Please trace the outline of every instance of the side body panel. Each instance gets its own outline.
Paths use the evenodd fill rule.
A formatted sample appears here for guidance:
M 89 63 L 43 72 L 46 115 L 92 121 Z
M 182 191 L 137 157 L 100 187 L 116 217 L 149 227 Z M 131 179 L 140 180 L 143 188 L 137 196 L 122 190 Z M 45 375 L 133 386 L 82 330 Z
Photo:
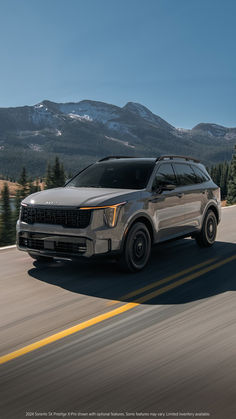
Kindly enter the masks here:
M 149 212 L 153 218 L 153 223 L 155 227 L 156 233 L 156 242 L 167 240 L 173 237 L 177 237 L 180 233 L 184 234 L 183 230 L 185 227 L 185 210 L 183 198 L 179 188 L 174 189 L 176 190 L 170 192 L 164 191 L 160 194 L 153 194 L 150 199 L 149 204 Z

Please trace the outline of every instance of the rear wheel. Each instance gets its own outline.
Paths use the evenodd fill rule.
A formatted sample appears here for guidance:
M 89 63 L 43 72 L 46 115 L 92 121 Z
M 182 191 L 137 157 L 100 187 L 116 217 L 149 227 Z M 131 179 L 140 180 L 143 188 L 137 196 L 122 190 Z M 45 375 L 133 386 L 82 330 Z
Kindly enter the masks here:
M 209 247 L 213 245 L 215 241 L 217 232 L 217 220 L 215 215 L 213 211 L 209 210 L 207 213 L 203 222 L 202 228 L 201 230 L 195 237 L 197 244 L 201 247 Z
M 148 262 L 150 256 L 151 248 L 151 239 L 149 231 L 147 227 L 141 222 L 136 222 L 130 229 L 127 234 L 122 255 L 120 259 L 120 264 L 123 270 L 131 272 L 136 272 L 141 270 L 145 267 Z
M 29 256 L 33 258 L 35 260 L 39 262 L 52 262 L 53 260 L 53 258 L 48 256 L 43 256 L 30 252 L 28 252 Z

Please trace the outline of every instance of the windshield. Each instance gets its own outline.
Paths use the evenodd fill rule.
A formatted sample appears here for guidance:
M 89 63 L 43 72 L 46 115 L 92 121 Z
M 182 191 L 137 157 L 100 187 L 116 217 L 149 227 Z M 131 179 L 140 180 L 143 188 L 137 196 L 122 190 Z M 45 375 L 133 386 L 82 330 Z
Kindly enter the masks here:
M 154 167 L 156 161 L 130 161 L 114 161 L 114 160 L 94 164 L 83 171 L 79 174 L 66 185 L 68 187 L 82 187 L 105 188 L 134 189 L 144 189 L 147 184 Z

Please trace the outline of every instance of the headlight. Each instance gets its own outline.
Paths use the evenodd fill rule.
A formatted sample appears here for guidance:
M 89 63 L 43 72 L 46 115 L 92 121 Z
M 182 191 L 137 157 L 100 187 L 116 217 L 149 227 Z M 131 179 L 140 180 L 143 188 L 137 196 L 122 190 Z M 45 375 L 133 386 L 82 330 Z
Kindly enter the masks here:
M 123 205 L 127 203 L 125 202 L 123 202 L 121 203 L 109 206 L 105 206 L 89 207 L 80 207 L 80 210 L 101 210 L 101 208 L 104 212 L 104 220 L 107 226 L 111 227 L 115 227 L 116 226 L 120 210 Z
M 111 228 L 116 226 L 120 210 L 122 205 L 126 204 L 124 202 L 119 204 L 118 204 L 104 208 L 104 219 L 106 224 Z
M 19 219 L 23 218 L 21 217 L 24 209 L 26 206 L 27 208 L 27 204 L 21 202 L 20 204 L 19 213 Z

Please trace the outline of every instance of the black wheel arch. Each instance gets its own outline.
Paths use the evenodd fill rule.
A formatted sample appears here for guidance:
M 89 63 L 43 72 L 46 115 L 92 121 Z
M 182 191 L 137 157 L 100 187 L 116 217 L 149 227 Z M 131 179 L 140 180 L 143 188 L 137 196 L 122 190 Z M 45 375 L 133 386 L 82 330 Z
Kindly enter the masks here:
M 203 221 L 206 215 L 209 210 L 213 211 L 214 215 L 215 214 L 217 222 L 217 226 L 219 224 L 220 218 L 219 210 L 216 204 L 215 204 L 211 202 L 206 206 L 203 217 Z M 203 222 L 202 223 L 203 225 Z
M 135 223 L 140 222 L 144 224 L 147 228 L 150 234 L 151 240 L 151 244 L 153 244 L 154 240 L 154 226 L 152 221 L 150 217 L 145 213 L 138 213 L 130 220 L 129 221 L 125 229 L 124 234 L 123 236 L 120 250 L 123 251 L 124 246 L 127 235 L 127 234 L 130 229 Z

